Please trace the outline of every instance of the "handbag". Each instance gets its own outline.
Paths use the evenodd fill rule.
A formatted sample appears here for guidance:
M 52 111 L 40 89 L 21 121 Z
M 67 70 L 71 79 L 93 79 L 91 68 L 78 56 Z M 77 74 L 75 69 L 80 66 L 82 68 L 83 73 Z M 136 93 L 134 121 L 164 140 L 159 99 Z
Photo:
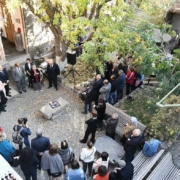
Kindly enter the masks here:
M 73 162 L 75 159 L 75 154 L 74 153 L 69 151 L 70 155 L 70 162 Z
M 83 161 L 88 158 L 93 154 L 94 150 L 94 149 L 93 147 L 93 152 L 88 156 L 84 158 L 84 160 L 81 159 L 81 155 L 79 155 L 79 161 L 85 162 Z
M 50 174 L 54 177 L 58 177 L 62 175 L 62 173 L 60 172 L 56 172 L 58 173 L 52 173 Z

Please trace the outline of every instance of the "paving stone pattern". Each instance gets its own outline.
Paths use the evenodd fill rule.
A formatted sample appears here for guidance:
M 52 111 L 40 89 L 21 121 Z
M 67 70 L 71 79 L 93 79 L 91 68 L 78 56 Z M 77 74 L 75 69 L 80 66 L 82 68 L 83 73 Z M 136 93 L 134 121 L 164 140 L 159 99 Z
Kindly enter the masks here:
M 82 115 L 81 113 L 83 105 L 79 103 L 78 99 L 71 93 L 62 87 L 61 86 L 57 92 L 55 88 L 47 89 L 47 83 L 45 88 L 44 87 L 42 92 L 34 92 L 33 89 L 27 88 L 27 92 L 20 94 L 13 98 L 9 99 L 7 105 L 7 109 L 6 107 L 7 112 L 2 112 L 0 116 L 0 124 L 6 133 L 9 140 L 12 140 L 13 125 L 17 124 L 17 119 L 20 117 L 28 117 L 28 126 L 31 130 L 32 134 L 30 137 L 30 139 L 34 138 L 37 128 L 41 128 L 43 131 L 43 135 L 49 138 L 51 143 L 56 143 L 59 145 L 62 140 L 66 140 L 73 149 L 78 160 L 81 149 L 87 145 L 83 144 L 79 144 L 79 140 L 83 137 L 86 127 L 84 123 L 90 116 L 90 114 L 86 115 Z M 69 102 L 64 112 L 53 120 L 46 120 L 38 110 L 44 105 L 50 101 L 58 98 L 62 97 Z M 46 172 L 38 171 L 38 180 L 48 180 Z M 14 169 L 25 179 L 19 167 Z M 100 133 L 96 133 L 96 136 L 100 136 L 104 134 L 102 130 Z M 12 87 L 16 89 L 16 85 L 11 83 Z M 17 148 L 18 148 L 16 144 L 12 144 Z

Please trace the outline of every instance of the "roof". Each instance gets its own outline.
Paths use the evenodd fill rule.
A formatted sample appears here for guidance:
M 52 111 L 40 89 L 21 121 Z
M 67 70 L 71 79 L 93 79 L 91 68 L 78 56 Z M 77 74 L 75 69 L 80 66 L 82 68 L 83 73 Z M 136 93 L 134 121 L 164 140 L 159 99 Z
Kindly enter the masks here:
M 180 2 L 178 2 L 174 4 L 170 7 L 169 12 L 176 13 L 176 14 L 180 14 Z

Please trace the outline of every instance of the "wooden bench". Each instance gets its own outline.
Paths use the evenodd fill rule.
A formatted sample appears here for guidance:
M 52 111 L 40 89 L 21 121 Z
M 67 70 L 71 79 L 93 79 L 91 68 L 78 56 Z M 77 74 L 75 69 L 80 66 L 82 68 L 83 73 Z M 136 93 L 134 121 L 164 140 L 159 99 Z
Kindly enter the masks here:
M 115 107 L 108 103 L 106 103 L 106 114 L 111 115 L 114 113 L 118 113 L 119 117 L 119 120 L 118 125 L 116 129 L 116 133 L 120 136 L 122 137 L 123 135 L 124 129 L 124 125 L 128 123 L 128 125 L 131 121 L 131 116 L 129 116 L 129 115 L 125 113 L 121 110 Z M 138 121 L 137 129 L 138 127 L 141 131 L 141 135 L 142 134 L 146 127 L 146 126 L 142 124 L 142 123 Z
M 143 154 L 142 151 L 138 153 L 138 154 L 132 162 L 132 163 L 134 166 L 134 171 L 133 180 L 142 180 L 146 175 L 149 171 L 155 164 L 164 152 L 166 150 L 162 149 L 152 157 L 148 157 Z M 153 180 L 159 180 L 158 178 L 154 178 Z
M 157 180 L 155 179 L 160 180 L 176 180 L 180 179 L 180 169 L 176 168 L 173 163 L 172 161 L 172 157 L 171 153 L 167 153 L 156 167 L 147 178 L 146 180 Z

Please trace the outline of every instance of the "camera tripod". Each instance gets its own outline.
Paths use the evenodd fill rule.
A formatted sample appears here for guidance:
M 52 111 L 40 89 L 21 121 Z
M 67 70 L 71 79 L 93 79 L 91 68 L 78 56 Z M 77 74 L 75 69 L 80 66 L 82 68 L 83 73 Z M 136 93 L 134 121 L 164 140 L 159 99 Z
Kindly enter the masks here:
M 80 75 L 75 69 L 74 65 L 72 65 L 72 69 L 66 74 L 64 78 L 66 78 L 71 72 L 74 80 L 74 86 L 76 84 L 75 79 L 75 73 L 79 75 L 80 77 Z

